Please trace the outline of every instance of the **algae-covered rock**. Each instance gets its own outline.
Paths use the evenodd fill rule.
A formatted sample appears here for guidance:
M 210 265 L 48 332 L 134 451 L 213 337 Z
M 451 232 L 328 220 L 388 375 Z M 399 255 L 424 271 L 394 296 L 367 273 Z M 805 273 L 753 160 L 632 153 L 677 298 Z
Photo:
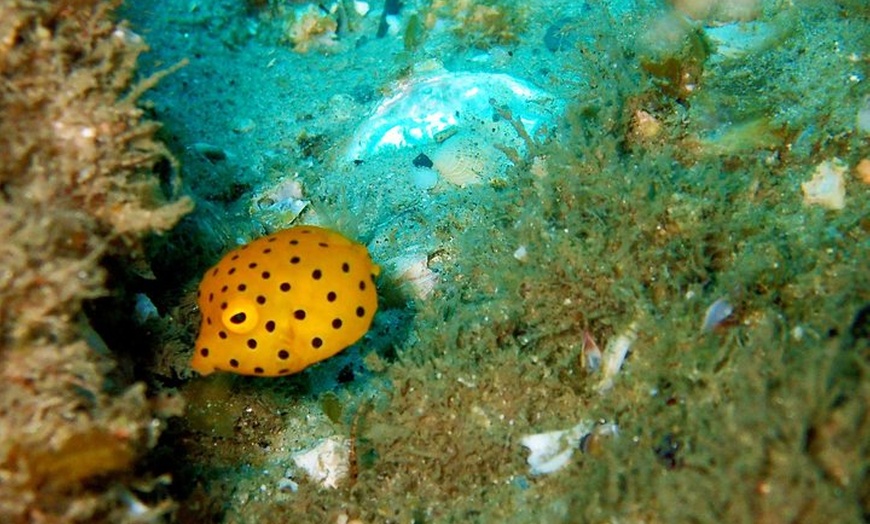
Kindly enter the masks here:
M 109 16 L 118 2 L 77 1 L 41 2 L 12 0 L 0 6 L 0 154 L 0 316 L 0 477 L 0 521 L 124 521 L 135 497 L 125 486 L 131 481 L 131 465 L 155 442 L 161 427 L 160 417 L 153 412 L 142 385 L 129 385 L 123 393 L 109 393 L 107 376 L 113 366 L 111 354 L 82 320 L 82 302 L 107 293 L 107 271 L 100 263 L 106 256 L 129 261 L 138 256 L 143 235 L 167 230 L 191 208 L 191 200 L 176 196 L 177 180 L 159 180 L 154 174 L 155 165 L 174 162 L 163 145 L 153 138 L 158 125 L 145 121 L 136 100 L 157 78 L 134 83 L 135 61 L 144 48 L 143 40 Z

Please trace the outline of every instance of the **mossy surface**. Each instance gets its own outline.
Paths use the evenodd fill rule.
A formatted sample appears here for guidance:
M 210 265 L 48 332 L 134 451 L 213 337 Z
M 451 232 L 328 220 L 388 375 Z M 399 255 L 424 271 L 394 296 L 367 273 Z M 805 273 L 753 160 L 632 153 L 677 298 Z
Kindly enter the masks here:
M 172 163 L 172 155 L 153 137 L 158 125 L 145 119 L 137 98 L 159 77 L 134 82 L 135 62 L 145 45 L 128 27 L 110 18 L 116 3 L 84 1 L 70 2 L 10 1 L 0 5 L 0 238 L 0 382 L 0 522 L 131 522 L 129 506 L 145 490 L 155 489 L 152 507 L 142 506 L 157 517 L 170 511 L 172 502 L 162 495 L 149 474 L 136 474 L 135 464 L 156 442 L 166 417 L 180 413 L 179 404 L 166 395 L 149 399 L 143 383 L 134 383 L 115 367 L 115 355 L 92 326 L 85 313 L 85 303 L 114 291 L 111 278 L 134 272 L 133 268 L 110 276 L 110 267 L 147 267 L 142 246 L 145 235 L 167 230 L 192 207 L 190 199 L 179 197 L 178 179 L 174 174 L 160 181 L 154 165 Z

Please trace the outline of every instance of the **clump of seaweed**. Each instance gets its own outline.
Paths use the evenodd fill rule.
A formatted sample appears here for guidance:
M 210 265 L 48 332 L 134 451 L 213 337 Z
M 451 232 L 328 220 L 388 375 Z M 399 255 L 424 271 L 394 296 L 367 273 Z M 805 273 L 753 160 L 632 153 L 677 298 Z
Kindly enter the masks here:
M 286 38 L 292 45 L 294 50 L 301 53 L 314 49 L 325 51 L 335 46 L 337 37 L 338 23 L 336 19 L 328 14 L 323 12 L 316 6 L 310 4 L 304 8 L 291 11 L 287 21 Z
M 0 476 L 4 479 L 0 497 L 0 520 L 11 522 L 45 520 L 73 522 L 98 519 L 124 522 L 136 497 L 132 492 L 130 468 L 143 452 L 154 445 L 162 427 L 161 418 L 177 411 L 147 398 L 143 386 L 108 383 L 113 363 L 111 355 L 82 312 L 83 302 L 107 294 L 107 272 L 100 263 L 107 257 L 134 262 L 141 254 L 141 239 L 147 233 L 165 231 L 192 208 L 189 198 L 176 199 L 177 179 L 160 180 L 152 174 L 155 164 L 173 158 L 153 136 L 158 124 L 145 121 L 136 99 L 161 76 L 133 83 L 136 58 L 146 48 L 139 37 L 109 17 L 119 2 L 69 1 L 50 3 L 21 0 L 0 6 L 0 116 L 0 232 L 4 240 L 0 255 L 0 372 L 4 385 L 0 398 Z M 157 515 L 171 508 L 168 501 L 147 509 Z
M 488 0 L 478 1 L 462 0 L 456 1 L 434 0 L 428 10 L 426 16 L 426 25 L 432 28 L 439 18 L 453 21 L 455 25 L 453 31 L 461 41 L 472 47 L 488 49 L 494 46 L 516 43 L 519 37 L 527 28 L 527 10 L 522 4 L 505 0 Z

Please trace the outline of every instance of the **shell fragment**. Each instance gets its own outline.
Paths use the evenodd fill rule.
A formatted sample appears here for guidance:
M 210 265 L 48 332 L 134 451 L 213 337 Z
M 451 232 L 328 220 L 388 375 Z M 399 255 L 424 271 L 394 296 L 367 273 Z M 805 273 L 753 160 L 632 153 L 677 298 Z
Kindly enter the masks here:
M 339 483 L 349 474 L 349 441 L 345 439 L 327 438 L 311 449 L 294 454 L 292 458 L 297 467 L 305 471 L 311 481 L 327 488 L 337 488 Z
M 595 425 L 593 421 L 582 421 L 568 430 L 553 431 L 525 436 L 520 441 L 523 446 L 529 449 L 530 454 L 527 460 L 532 475 L 539 475 L 553 473 L 568 464 L 575 450 L 577 450 L 583 437 L 591 433 Z
M 345 154 L 346 161 L 356 161 L 376 155 L 386 150 L 437 143 L 444 133 L 455 133 L 462 129 L 468 134 L 494 134 L 495 143 L 517 140 L 516 132 L 510 123 L 497 118 L 493 103 L 505 108 L 522 123 L 528 133 L 534 137 L 546 123 L 553 121 L 556 109 L 553 97 L 546 92 L 526 82 L 505 74 L 466 72 L 442 72 L 414 79 L 400 85 L 393 95 L 382 101 L 367 120 L 358 128 Z

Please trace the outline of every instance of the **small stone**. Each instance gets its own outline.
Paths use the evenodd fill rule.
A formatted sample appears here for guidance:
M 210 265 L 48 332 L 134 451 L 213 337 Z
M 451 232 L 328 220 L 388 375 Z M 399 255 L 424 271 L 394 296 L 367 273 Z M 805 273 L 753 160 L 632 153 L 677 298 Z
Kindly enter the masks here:
M 581 361 L 586 372 L 590 374 L 596 373 L 600 370 L 603 358 L 603 354 L 592 336 L 588 331 L 584 331 L 582 346 L 582 353 L 583 357 Z
M 255 127 L 255 122 L 250 118 L 240 118 L 235 121 L 232 128 L 233 131 L 238 134 L 245 134 L 251 132 Z
M 856 126 L 858 130 L 864 133 L 870 133 L 870 96 L 865 97 L 861 106 L 856 116 Z
M 415 167 L 419 167 L 432 168 L 433 164 L 432 160 L 424 153 L 420 153 L 412 162 Z
M 636 110 L 632 120 L 631 128 L 634 135 L 643 140 L 647 140 L 652 139 L 659 135 L 662 128 L 662 125 L 658 119 L 649 112 L 642 110 Z
M 532 163 L 530 169 L 530 173 L 537 178 L 541 179 L 547 177 L 549 172 L 548 171 L 547 156 L 536 156 L 532 159 Z

